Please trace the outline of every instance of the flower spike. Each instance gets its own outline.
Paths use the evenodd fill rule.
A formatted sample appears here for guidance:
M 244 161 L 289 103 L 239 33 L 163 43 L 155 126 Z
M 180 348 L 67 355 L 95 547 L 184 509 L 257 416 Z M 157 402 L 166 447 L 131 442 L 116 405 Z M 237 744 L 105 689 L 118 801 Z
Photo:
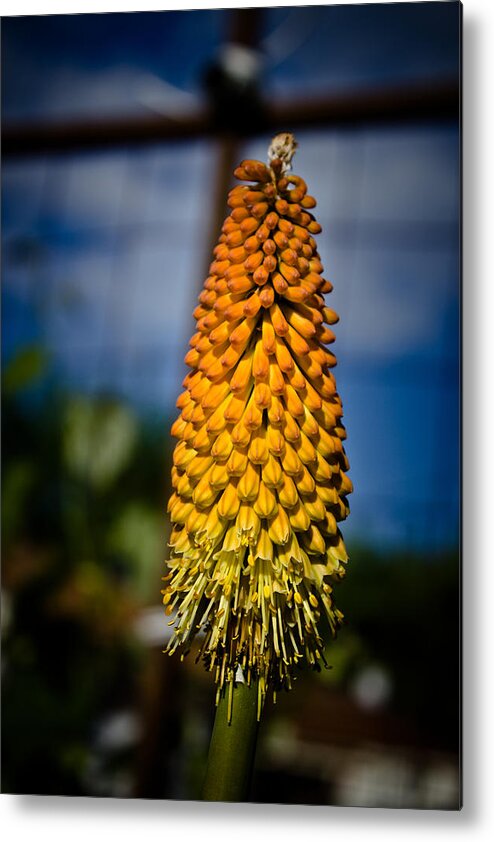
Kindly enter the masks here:
M 352 490 L 343 443 L 342 406 L 332 371 L 337 359 L 325 346 L 335 340 L 331 327 L 339 318 L 326 304 L 324 295 L 333 289 L 323 272 L 314 237 L 321 229 L 311 212 L 316 203 L 302 178 L 289 173 L 296 144 L 292 134 L 276 135 L 269 149 L 269 165 L 253 160 L 243 161 L 234 173 L 244 183 L 231 189 L 227 202 L 232 211 L 224 223 L 195 316 L 197 326 L 185 361 L 191 370 L 184 381 L 184 391 L 176 403 L 181 412 L 171 431 L 178 440 L 173 457 L 173 492 L 169 505 L 172 528 L 163 599 L 176 630 L 166 651 L 187 650 L 195 636 L 200 638 L 200 656 L 216 678 L 219 696 L 234 681 L 240 667 L 246 682 L 258 681 L 260 709 L 268 690 L 290 689 L 297 664 L 304 661 L 316 669 L 324 659 L 324 640 L 320 626 L 325 617 L 333 636 L 343 617 L 333 602 L 333 585 L 344 577 L 347 554 L 337 523 L 348 516 L 347 496 Z

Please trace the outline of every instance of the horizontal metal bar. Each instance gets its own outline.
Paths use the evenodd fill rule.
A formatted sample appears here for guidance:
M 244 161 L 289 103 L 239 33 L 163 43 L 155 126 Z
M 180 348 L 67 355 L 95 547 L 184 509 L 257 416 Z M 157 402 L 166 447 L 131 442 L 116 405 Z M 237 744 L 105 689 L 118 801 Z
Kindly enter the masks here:
M 295 130 L 300 127 L 355 128 L 378 124 L 396 124 L 425 121 L 459 121 L 460 111 L 459 80 L 448 80 L 439 84 L 412 86 L 327 96 L 321 99 L 298 99 L 283 103 L 272 102 L 264 104 L 262 121 L 243 130 L 241 136 L 245 137 L 273 130 Z M 2 132 L 2 157 L 23 156 L 148 144 L 220 134 L 208 110 L 200 110 L 191 115 L 173 118 L 160 115 L 140 116 L 106 119 L 93 118 L 85 120 L 59 122 L 4 124 Z

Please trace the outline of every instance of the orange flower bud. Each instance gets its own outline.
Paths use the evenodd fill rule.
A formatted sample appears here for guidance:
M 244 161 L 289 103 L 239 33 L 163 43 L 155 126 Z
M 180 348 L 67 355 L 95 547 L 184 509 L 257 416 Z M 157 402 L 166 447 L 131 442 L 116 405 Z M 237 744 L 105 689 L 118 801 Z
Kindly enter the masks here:
M 347 495 L 352 491 L 343 444 L 346 434 L 341 422 L 342 406 L 331 371 L 337 360 L 324 344 L 335 341 L 331 326 L 339 316 L 327 306 L 323 296 L 333 288 L 322 276 L 323 269 L 314 237 L 322 229 L 309 212 L 316 204 L 302 179 L 287 170 L 295 147 L 292 136 L 286 133 L 273 139 L 269 165 L 246 159 L 235 171 L 236 177 L 252 184 L 236 186 L 227 197 L 231 211 L 222 228 L 208 276 L 194 312 L 197 325 L 185 359 L 191 370 L 183 381 L 184 391 L 177 400 L 179 415 L 171 430 L 178 441 L 173 455 L 172 494 L 168 508 L 172 525 L 166 589 L 162 593 L 167 615 L 174 614 L 175 633 L 168 650 L 186 647 L 201 628 L 200 652 L 207 668 L 214 669 L 220 692 L 241 667 L 247 682 L 259 679 L 260 705 L 268 688 L 290 687 L 296 665 L 303 654 L 312 666 L 324 659 L 323 642 L 317 624 L 324 613 L 333 634 L 343 617 L 333 603 L 333 587 L 344 575 L 347 556 L 337 523 L 348 515 Z

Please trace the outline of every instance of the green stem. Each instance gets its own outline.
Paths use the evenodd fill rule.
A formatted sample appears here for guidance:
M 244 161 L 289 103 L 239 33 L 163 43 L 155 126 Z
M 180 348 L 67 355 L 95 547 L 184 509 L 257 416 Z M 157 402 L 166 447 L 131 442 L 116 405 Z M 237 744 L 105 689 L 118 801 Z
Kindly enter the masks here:
M 203 800 L 210 801 L 240 802 L 247 801 L 255 753 L 258 725 L 258 690 L 257 683 L 252 683 L 250 687 L 243 683 L 233 683 L 221 697 L 217 707 L 213 731 L 209 751 L 208 762 L 203 792 Z

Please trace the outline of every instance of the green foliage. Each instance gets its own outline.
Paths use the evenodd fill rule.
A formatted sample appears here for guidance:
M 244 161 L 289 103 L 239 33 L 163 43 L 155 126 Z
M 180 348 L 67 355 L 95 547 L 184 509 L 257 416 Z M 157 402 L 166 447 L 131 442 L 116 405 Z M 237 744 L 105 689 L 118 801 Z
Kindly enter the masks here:
M 4 369 L 2 377 L 2 387 L 4 395 L 10 395 L 30 385 L 44 374 L 47 366 L 48 356 L 46 352 L 38 345 L 32 345 L 23 348 L 11 359 Z
M 2 701 L 3 791 L 61 794 L 112 794 L 88 772 L 95 758 L 97 725 L 116 711 L 134 706 L 141 676 L 142 648 L 134 634 L 135 619 L 146 600 L 158 603 L 164 542 L 161 510 L 163 461 L 157 448 L 162 446 L 163 432 L 156 436 L 126 405 L 115 399 L 50 393 L 40 407 L 17 402 L 17 395 L 26 384 L 35 385 L 43 373 L 43 353 L 29 348 L 8 366 L 4 380 L 3 427 L 3 482 L 2 515 L 3 584 L 8 597 L 3 618 L 3 696 Z M 134 757 L 125 757 L 124 764 L 135 762 Z
M 164 545 L 163 534 L 164 525 L 163 520 L 152 507 L 142 502 L 133 501 L 120 510 L 115 520 L 109 529 L 107 539 L 107 545 L 110 553 L 126 559 L 132 567 L 134 584 L 138 594 L 144 600 L 154 601 L 158 591 L 157 566 L 156 562 L 163 550 Z
M 35 466 L 28 461 L 19 460 L 7 465 L 4 471 L 2 495 L 2 539 L 4 548 L 9 546 L 14 536 L 20 529 L 26 509 L 26 500 L 35 480 Z
M 70 400 L 66 406 L 63 424 L 63 447 L 65 463 L 70 471 L 78 478 L 84 480 L 98 488 L 104 488 L 110 485 L 128 464 L 136 444 L 137 432 L 137 422 L 132 412 L 126 407 L 114 401 L 105 400 L 96 403 L 88 399 L 79 397 Z

